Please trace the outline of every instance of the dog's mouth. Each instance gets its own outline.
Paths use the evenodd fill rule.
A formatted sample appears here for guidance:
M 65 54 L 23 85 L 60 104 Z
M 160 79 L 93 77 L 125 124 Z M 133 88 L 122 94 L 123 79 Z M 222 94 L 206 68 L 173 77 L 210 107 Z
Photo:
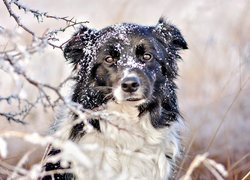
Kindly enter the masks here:
M 142 98 L 138 98 L 130 97 L 131 98 L 126 98 L 126 101 L 134 102 L 144 100 Z

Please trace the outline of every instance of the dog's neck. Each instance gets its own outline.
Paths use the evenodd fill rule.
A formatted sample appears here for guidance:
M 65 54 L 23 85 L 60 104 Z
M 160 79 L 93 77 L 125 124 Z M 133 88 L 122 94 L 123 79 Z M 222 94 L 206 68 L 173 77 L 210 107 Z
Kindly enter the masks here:
M 139 136 L 139 140 L 142 136 L 144 140 L 149 141 L 146 143 L 151 144 L 156 144 L 161 143 L 163 134 L 162 135 L 163 131 L 156 129 L 152 126 L 149 112 L 148 112 L 142 115 L 144 116 L 139 116 L 140 112 L 137 106 L 133 105 L 131 102 L 117 103 L 114 101 L 109 101 L 103 108 L 103 109 L 100 114 L 101 114 L 100 121 L 99 120 L 100 125 L 100 129 L 102 133 L 108 135 L 106 136 L 110 136 L 110 134 L 114 134 L 118 133 L 115 131 L 120 131 L 120 133 L 116 135 L 116 138 L 120 139 L 121 140 L 125 137 L 124 142 L 129 141 L 130 136 L 133 140 L 133 136 Z M 124 133 L 128 133 L 131 135 L 122 137 L 124 136 L 119 137 L 119 135 Z
M 100 158 L 100 159 L 104 158 L 102 161 L 104 165 L 107 165 L 112 168 L 112 172 L 120 173 L 127 170 L 128 177 L 147 177 L 150 179 L 166 179 L 166 175 L 170 173 L 170 161 L 165 157 L 166 151 L 171 152 L 167 156 L 172 157 L 177 148 L 172 146 L 171 142 L 174 141 L 169 128 L 161 129 L 155 129 L 151 123 L 149 112 L 147 112 L 140 117 L 138 107 L 130 103 L 117 103 L 114 101 L 110 101 L 104 105 L 102 110 L 98 111 L 100 115 L 100 131 L 93 131 L 85 134 L 78 142 L 80 145 L 93 144 L 98 147 L 96 151 L 91 151 L 88 155 L 96 159 Z

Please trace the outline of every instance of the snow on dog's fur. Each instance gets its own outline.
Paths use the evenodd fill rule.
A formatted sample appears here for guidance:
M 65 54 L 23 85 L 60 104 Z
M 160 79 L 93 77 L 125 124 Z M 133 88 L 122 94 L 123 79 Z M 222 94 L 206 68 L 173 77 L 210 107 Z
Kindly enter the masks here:
M 73 88 L 72 101 L 80 105 L 84 114 L 88 109 L 93 111 L 93 115 L 88 117 L 87 122 L 93 127 L 93 131 L 86 131 L 86 122 L 79 121 L 79 116 L 73 113 L 67 113 L 67 115 L 56 122 L 58 132 L 68 124 L 72 124 L 72 128 L 63 133 L 64 138 L 72 140 L 82 147 L 92 144 L 97 146 L 99 150 L 83 152 L 90 158 L 101 164 L 97 167 L 92 169 L 93 173 L 86 173 L 86 168 L 82 167 L 77 174 L 65 173 L 57 173 L 53 176 L 57 179 L 77 178 L 80 174 L 89 179 L 93 178 L 93 174 L 98 174 L 105 172 L 114 178 L 122 175 L 127 179 L 171 179 L 176 160 L 181 151 L 179 133 L 181 123 L 176 94 L 176 86 L 174 81 L 177 75 L 177 61 L 180 57 L 177 52 L 182 49 L 187 49 L 187 45 L 179 30 L 161 19 L 156 26 L 142 26 L 134 24 L 121 24 L 110 26 L 99 31 L 83 27 L 71 38 L 65 47 L 64 52 L 66 59 L 74 64 L 74 70 L 77 74 L 75 86 Z M 45 171 L 61 169 L 60 162 L 56 163 L 46 162 Z M 49 157 L 58 154 L 60 150 L 52 148 L 49 153 Z M 73 165 L 72 161 L 68 168 L 69 170 Z M 50 179 L 50 175 L 43 178 Z

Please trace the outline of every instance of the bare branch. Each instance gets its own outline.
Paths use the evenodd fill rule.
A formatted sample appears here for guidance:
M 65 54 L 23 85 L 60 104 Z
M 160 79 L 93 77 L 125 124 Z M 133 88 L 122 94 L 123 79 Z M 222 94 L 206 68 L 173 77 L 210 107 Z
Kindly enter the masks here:
M 15 14 L 11 8 L 11 2 L 7 2 L 7 0 L 3 0 L 4 3 L 10 15 L 11 16 L 13 17 L 18 25 L 23 28 L 23 29 L 34 37 L 35 37 L 35 33 L 28 28 L 24 25 L 21 23 L 20 18 L 20 17 Z
M 63 32 L 67 29 L 71 27 L 74 27 L 80 24 L 88 23 L 88 21 L 81 22 L 77 22 L 74 18 L 62 17 L 61 17 L 50 15 L 46 12 L 41 12 L 38 10 L 36 10 L 29 8 L 21 3 L 19 0 L 13 0 L 9 2 L 7 0 L 3 0 L 4 3 L 10 15 L 11 16 L 12 16 L 18 25 L 19 26 L 27 32 L 32 35 L 33 39 L 33 41 L 42 41 L 39 43 L 43 44 L 47 44 L 54 48 L 57 48 L 62 50 L 62 45 L 60 46 L 56 45 L 51 42 L 56 41 L 58 41 L 58 38 L 53 37 L 59 32 Z M 41 37 L 36 35 L 32 30 L 22 23 L 19 16 L 15 14 L 11 7 L 11 3 L 12 4 L 16 5 L 19 9 L 26 11 L 24 12 L 29 12 L 33 14 L 36 19 L 40 22 L 44 19 L 42 18 L 47 18 L 64 21 L 66 22 L 66 26 L 63 28 L 58 28 L 60 29 L 50 31 L 46 33 Z

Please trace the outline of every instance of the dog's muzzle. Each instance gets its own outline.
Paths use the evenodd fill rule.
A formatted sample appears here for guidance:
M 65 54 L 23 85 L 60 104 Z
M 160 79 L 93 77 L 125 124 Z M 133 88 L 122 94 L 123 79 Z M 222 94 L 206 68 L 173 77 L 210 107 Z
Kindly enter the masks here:
M 145 97 L 143 93 L 143 89 L 142 82 L 139 76 L 135 73 L 132 73 L 128 74 L 124 77 L 121 80 L 114 89 L 113 93 L 115 98 L 118 103 L 127 102 L 142 103 L 142 101 L 145 101 Z
M 132 93 L 137 91 L 139 89 L 140 85 L 140 81 L 138 77 L 126 77 L 128 78 L 124 78 L 121 83 L 121 87 L 124 92 Z

